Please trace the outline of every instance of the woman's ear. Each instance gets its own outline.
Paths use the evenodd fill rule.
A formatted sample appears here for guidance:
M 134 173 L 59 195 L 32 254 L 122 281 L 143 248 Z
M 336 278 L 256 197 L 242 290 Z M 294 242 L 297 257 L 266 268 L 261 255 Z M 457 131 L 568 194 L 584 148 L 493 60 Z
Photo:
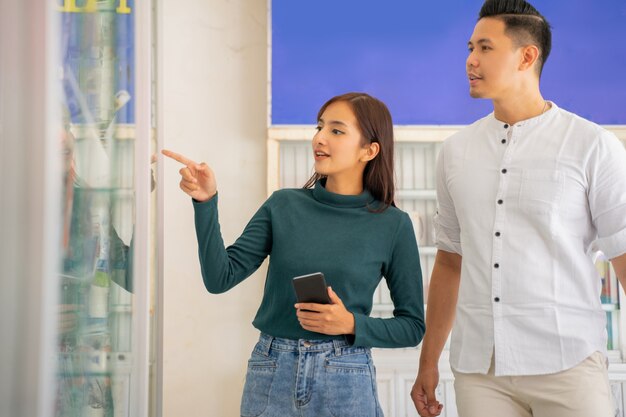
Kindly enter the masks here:
M 361 161 L 367 162 L 372 160 L 377 156 L 380 151 L 380 144 L 377 142 L 373 142 L 371 143 L 365 147 L 365 151 L 366 151 L 362 157 Z

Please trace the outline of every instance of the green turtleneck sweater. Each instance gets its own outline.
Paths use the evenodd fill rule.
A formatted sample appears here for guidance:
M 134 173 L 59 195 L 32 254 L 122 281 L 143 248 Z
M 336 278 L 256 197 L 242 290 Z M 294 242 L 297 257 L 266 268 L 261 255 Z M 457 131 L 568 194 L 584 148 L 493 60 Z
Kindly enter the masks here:
M 199 255 L 204 283 L 210 293 L 219 293 L 227 291 L 252 274 L 269 254 L 270 259 L 263 298 L 253 323 L 257 329 L 272 336 L 293 339 L 337 339 L 345 336 L 331 336 L 304 330 L 298 322 L 294 306 L 296 300 L 291 281 L 293 277 L 316 272 L 324 273 L 326 280 L 355 318 L 355 335 L 349 338 L 354 346 L 377 347 L 405 347 L 417 345 L 422 339 L 425 327 L 424 320 L 422 280 L 418 251 L 412 224 L 407 214 L 392 206 L 380 213 L 369 211 L 379 203 L 367 191 L 355 196 L 340 195 L 329 192 L 318 182 L 314 189 L 286 189 L 275 192 L 259 209 L 235 243 L 225 249 L 218 221 L 217 196 L 205 202 L 194 202 L 196 231 L 199 245 Z M 373 293 L 384 276 L 394 304 L 393 318 L 370 318 Z

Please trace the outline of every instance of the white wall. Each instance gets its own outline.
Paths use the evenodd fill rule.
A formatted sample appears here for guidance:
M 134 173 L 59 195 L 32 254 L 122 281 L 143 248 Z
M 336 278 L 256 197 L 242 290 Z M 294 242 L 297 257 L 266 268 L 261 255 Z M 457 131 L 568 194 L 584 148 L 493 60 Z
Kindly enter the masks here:
M 58 27 L 54 24 L 58 16 L 51 16 L 45 2 L 12 2 L 0 1 L 0 228 L 3 237 L 0 243 L 0 382 L 0 416 L 23 417 L 44 417 L 52 415 L 55 393 L 55 361 L 50 359 L 56 344 L 56 336 L 58 249 L 60 238 L 61 200 L 57 190 L 61 190 L 60 141 L 60 108 L 55 88 L 58 83 L 58 72 L 45 70 L 53 67 L 58 53 L 54 40 L 59 39 Z
M 265 154 L 267 83 L 267 5 L 265 0 L 183 0 L 179 1 L 162 1 L 160 38 L 162 55 L 162 107 L 164 146 L 198 161 L 206 161 L 214 170 L 218 180 L 220 221 L 225 242 L 231 244 L 266 197 Z M 191 201 L 178 187 L 178 164 L 162 160 L 165 180 L 161 189 L 164 194 L 164 279 L 163 416 L 168 417 L 227 417 L 239 415 L 239 406 L 247 360 L 258 334 L 251 323 L 261 298 L 266 270 L 264 266 L 246 281 L 225 294 L 212 296 L 204 289 L 199 267 Z

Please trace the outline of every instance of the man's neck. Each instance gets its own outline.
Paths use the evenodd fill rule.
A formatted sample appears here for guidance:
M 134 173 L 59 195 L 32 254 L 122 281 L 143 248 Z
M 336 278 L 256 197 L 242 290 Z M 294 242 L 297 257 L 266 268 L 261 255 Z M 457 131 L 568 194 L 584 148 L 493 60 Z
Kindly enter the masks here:
M 540 115 L 549 109 L 549 105 L 542 96 L 539 90 L 526 93 L 520 93 L 505 99 L 493 99 L 494 115 L 496 119 L 512 125 L 520 121 L 529 119 Z

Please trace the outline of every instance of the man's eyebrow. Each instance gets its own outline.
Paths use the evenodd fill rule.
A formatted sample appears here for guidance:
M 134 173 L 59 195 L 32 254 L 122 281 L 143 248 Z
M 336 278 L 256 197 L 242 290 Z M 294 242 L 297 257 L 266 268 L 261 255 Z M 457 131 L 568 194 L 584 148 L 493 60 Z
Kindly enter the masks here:
M 492 43 L 490 39 L 486 38 L 482 38 L 478 40 L 477 39 L 476 44 L 479 44 Z M 469 46 L 473 45 L 472 41 L 468 41 L 468 46 Z

